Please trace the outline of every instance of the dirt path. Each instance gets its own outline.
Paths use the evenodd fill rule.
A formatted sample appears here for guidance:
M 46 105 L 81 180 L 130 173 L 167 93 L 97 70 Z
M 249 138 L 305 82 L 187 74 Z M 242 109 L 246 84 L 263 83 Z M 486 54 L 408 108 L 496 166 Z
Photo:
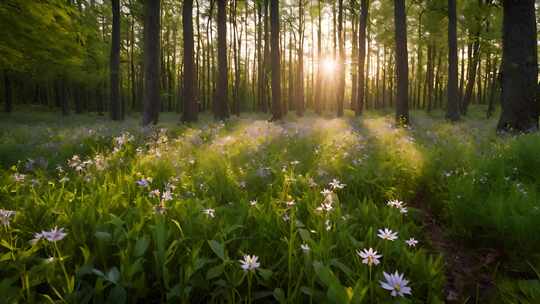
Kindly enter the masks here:
M 412 206 L 423 211 L 423 216 L 424 230 L 435 252 L 443 255 L 445 267 L 446 283 L 444 294 L 447 303 L 486 303 L 488 299 L 494 295 L 495 287 L 493 275 L 501 255 L 494 250 L 487 249 L 479 250 L 472 250 L 468 248 L 463 244 L 447 236 L 444 231 L 442 223 L 439 222 L 432 211 L 428 202 L 427 197 L 424 193 L 419 193 L 413 203 Z

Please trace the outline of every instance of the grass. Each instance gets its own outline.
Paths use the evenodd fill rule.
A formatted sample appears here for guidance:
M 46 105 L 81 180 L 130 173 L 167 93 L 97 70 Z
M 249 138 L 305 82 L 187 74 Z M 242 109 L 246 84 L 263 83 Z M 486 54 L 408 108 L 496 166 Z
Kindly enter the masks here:
M 494 130 L 495 121 L 482 119 L 476 111 L 459 124 L 445 123 L 440 113 L 428 115 L 415 111 L 413 128 L 393 128 L 391 114 L 370 112 L 359 120 L 348 116 L 342 119 L 307 117 L 299 119 L 290 116 L 284 123 L 268 123 L 263 116 L 247 115 L 219 124 L 206 117 L 193 126 L 178 125 L 176 116 L 166 115 L 154 130 L 140 130 L 136 116 L 118 124 L 92 115 L 68 117 L 61 121 L 53 114 L 17 114 L 0 118 L 0 208 L 17 212 L 0 231 L 0 292 L 9 303 L 45 302 L 56 303 L 218 302 L 297 303 L 396 303 L 390 292 L 380 287 L 383 271 L 403 273 L 413 293 L 401 299 L 403 303 L 443 303 L 446 297 L 443 255 L 432 247 L 423 221 L 429 208 L 442 223 L 449 238 L 467 242 L 470 249 L 490 247 L 501 252 L 499 272 L 495 274 L 498 295 L 508 303 L 538 300 L 536 269 L 540 269 L 540 230 L 537 226 L 540 142 L 538 136 L 497 137 Z M 55 243 L 43 239 L 31 244 L 34 234 L 57 226 L 64 228 L 68 235 Z M 379 265 L 368 267 L 357 254 L 357 250 L 372 247 L 383 255 Z M 244 271 L 239 261 L 246 255 L 256 255 L 261 266 L 254 271 Z M 398 232 L 399 239 L 391 241 L 380 239 L 376 232 L 384 227 Z M 385 203 L 394 198 L 409 204 L 406 215 Z M 410 248 L 404 241 L 414 236 L 420 243 Z M 321 194 L 327 188 L 331 194 Z

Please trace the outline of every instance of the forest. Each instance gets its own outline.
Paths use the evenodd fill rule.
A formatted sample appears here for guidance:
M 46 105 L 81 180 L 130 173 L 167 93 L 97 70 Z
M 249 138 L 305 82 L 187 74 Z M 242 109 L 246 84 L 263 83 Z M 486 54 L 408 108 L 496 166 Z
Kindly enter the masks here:
M 540 2 L 531 0 L 1 0 L 0 13 L 0 303 L 532 303 L 540 303 L 540 79 L 538 74 Z

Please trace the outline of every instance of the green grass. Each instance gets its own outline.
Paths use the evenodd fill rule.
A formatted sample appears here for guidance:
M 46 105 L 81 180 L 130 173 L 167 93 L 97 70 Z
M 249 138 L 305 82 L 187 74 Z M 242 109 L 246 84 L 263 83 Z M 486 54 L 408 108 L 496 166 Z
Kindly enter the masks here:
M 0 119 L 0 208 L 17 211 L 9 226 L 3 226 L 0 233 L 0 292 L 9 303 L 49 302 L 54 303 L 220 302 L 297 303 L 396 303 L 390 293 L 379 286 L 383 271 L 404 273 L 413 294 L 399 299 L 404 303 L 444 303 L 444 265 L 441 255 L 432 248 L 422 220 L 425 212 L 409 205 L 427 205 L 445 225 L 449 237 L 469 242 L 472 248 L 489 247 L 505 252 L 498 291 L 508 299 L 538 299 L 522 292 L 518 280 L 537 282 L 532 268 L 539 269 L 540 230 L 537 226 L 540 142 L 537 134 L 508 139 L 495 136 L 494 121 L 481 118 L 480 112 L 474 112 L 460 124 L 445 123 L 439 112 L 429 116 L 415 111 L 413 128 L 393 128 L 391 114 L 369 112 L 359 120 L 348 116 L 343 119 L 308 117 L 300 119 L 289 117 L 284 123 L 268 123 L 263 116 L 248 115 L 219 124 L 204 116 L 200 123 L 190 126 L 179 125 L 175 115 L 165 115 L 159 126 L 152 130 L 140 130 L 137 116 L 118 124 L 97 116 L 72 116 L 61 120 L 53 114 L 16 114 Z M 67 237 L 55 243 L 43 240 L 31 245 L 34 234 L 58 226 L 66 229 Z M 320 193 L 335 179 L 347 185 L 326 199 L 334 202 L 329 213 L 316 210 L 326 198 Z M 361 262 L 356 250 L 372 247 L 383 255 L 380 265 L 369 267 Z M 253 272 L 242 271 L 239 260 L 246 254 L 259 256 L 260 268 Z M 388 228 L 399 233 L 399 239 L 390 242 L 377 237 L 377 229 Z M 409 204 L 406 216 L 385 204 L 394 198 Z M 153 197 L 150 190 L 170 191 L 172 198 Z M 404 241 L 413 237 L 421 242 L 413 249 Z M 148 188 L 136 184 L 143 178 L 152 178 Z M 520 280 L 510 279 L 513 272 L 520 272 Z M 24 174 L 24 181 L 16 181 L 17 174 Z M 203 212 L 213 208 L 213 217 Z M 308 253 L 300 245 L 309 245 Z

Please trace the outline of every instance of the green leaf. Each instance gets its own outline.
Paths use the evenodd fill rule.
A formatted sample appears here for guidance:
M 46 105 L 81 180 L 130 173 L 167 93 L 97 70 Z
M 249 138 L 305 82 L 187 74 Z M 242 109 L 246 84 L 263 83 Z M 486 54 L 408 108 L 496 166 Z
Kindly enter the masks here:
M 209 269 L 206 275 L 206 279 L 209 280 L 218 277 L 223 273 L 225 268 L 223 264 L 219 264 L 221 265 L 218 265 Z
M 280 288 L 275 288 L 273 292 L 274 298 L 280 303 L 286 303 L 286 299 L 284 291 Z
M 120 278 L 120 273 L 117 267 L 112 267 L 107 273 L 104 278 L 108 281 L 114 284 L 117 284 Z
M 212 250 L 220 259 L 224 261 L 226 260 L 225 256 L 225 252 L 224 245 L 215 240 L 211 240 L 207 242 L 209 243 L 209 245 Z
M 137 241 L 135 245 L 134 252 L 135 257 L 138 257 L 143 256 L 148 248 L 150 241 L 146 236 L 142 236 L 144 237 L 137 239 Z

